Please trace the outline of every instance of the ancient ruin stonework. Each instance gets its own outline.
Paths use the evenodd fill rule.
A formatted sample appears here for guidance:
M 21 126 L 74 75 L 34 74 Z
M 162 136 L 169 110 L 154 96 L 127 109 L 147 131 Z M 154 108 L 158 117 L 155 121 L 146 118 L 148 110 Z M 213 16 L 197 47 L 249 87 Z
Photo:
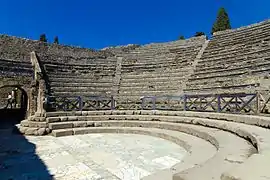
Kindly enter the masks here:
M 108 48 L 98 51 L 82 48 L 48 44 L 30 40 L 2 35 L 0 39 L 0 87 L 20 87 L 26 91 L 28 98 L 28 117 L 20 123 L 20 131 L 26 135 L 52 135 L 56 137 L 97 133 L 118 133 L 143 134 L 162 138 L 173 142 L 185 148 L 188 153 L 183 162 L 177 163 L 172 167 L 142 178 L 144 180 L 233 180 L 237 179 L 246 180 L 262 180 L 270 177 L 269 171 L 270 139 L 269 97 L 270 20 L 233 30 L 218 32 L 209 40 L 204 36 L 164 43 L 155 43 L 141 46 L 133 45 L 120 47 Z M 191 143 L 197 138 L 196 143 Z

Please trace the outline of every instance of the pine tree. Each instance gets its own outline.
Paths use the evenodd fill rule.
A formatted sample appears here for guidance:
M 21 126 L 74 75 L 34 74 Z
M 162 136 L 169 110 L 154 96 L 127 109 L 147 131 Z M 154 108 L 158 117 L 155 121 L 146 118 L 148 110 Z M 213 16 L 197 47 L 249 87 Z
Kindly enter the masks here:
M 204 36 L 206 34 L 203 32 L 196 32 L 195 37 Z
M 59 44 L 59 40 L 58 36 L 55 36 L 54 40 L 54 44 Z
M 47 41 L 46 34 L 41 34 L 40 36 L 40 40 L 41 42 L 45 42 L 46 44 Z
M 212 34 L 218 31 L 222 31 L 224 30 L 231 29 L 231 27 L 229 17 L 225 9 L 226 8 L 220 8 L 218 12 L 218 15 L 216 20 L 212 28 Z
M 179 40 L 185 40 L 185 38 L 182 34 L 180 37 L 179 35 Z

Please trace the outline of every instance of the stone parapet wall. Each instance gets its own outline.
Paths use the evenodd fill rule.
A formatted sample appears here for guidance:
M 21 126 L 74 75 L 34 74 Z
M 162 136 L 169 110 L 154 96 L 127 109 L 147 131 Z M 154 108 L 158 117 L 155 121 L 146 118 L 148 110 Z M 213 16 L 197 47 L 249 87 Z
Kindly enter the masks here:
M 57 61 L 65 59 L 72 59 L 76 60 L 94 58 L 104 58 L 114 55 L 108 51 L 97 51 L 90 49 L 77 47 L 60 45 L 45 43 L 38 41 L 21 38 L 4 35 L 0 35 L 0 58 L 5 59 L 11 59 L 30 62 L 30 53 L 34 51 L 41 57 L 42 61 Z

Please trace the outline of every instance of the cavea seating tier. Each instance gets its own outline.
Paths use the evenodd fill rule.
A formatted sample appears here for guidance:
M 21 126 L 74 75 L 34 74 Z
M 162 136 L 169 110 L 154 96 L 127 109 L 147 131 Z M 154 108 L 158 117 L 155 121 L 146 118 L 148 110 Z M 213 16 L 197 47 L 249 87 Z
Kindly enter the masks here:
M 12 76 L 25 75 L 32 76 L 33 74 L 33 68 L 30 62 L 26 62 L 14 60 L 0 59 L 0 64 L 1 64 L 0 68 L 0 72 L 2 75 L 3 76 Z
M 250 26 L 238 29 L 215 33 L 197 63 L 193 75 L 192 73 L 187 83 L 184 92 L 189 93 L 203 93 L 206 89 L 215 93 L 228 92 L 228 88 L 230 92 L 254 92 L 260 89 L 260 78 L 268 75 L 269 69 L 270 43 L 270 25 L 269 20 L 267 21 Z M 226 82 L 223 80 L 231 78 L 230 82 Z M 239 81 L 239 77 L 244 80 Z
M 145 129 L 151 129 L 151 132 L 158 128 L 160 132 L 167 130 L 186 133 L 204 139 L 214 145 L 218 150 L 215 155 L 205 162 L 188 169 L 184 170 L 185 168 L 179 164 L 173 167 L 169 170 L 162 171 L 144 178 L 147 180 L 157 180 L 160 176 L 162 180 L 171 179 L 172 174 L 175 180 L 195 180 L 199 178 L 203 180 L 214 179 L 227 178 L 232 179 L 239 174 L 244 177 L 241 173 L 242 166 L 246 166 L 245 162 L 247 158 L 252 155 L 252 159 L 258 156 L 252 154 L 257 152 L 262 155 L 266 153 L 270 150 L 270 131 L 266 128 L 270 126 L 270 119 L 267 117 L 258 116 L 210 113 L 184 112 L 158 111 L 133 111 L 97 111 L 63 112 L 47 113 L 46 118 L 52 133 L 57 136 L 90 133 L 114 132 L 115 133 L 142 133 L 141 130 L 145 135 Z M 254 175 L 253 178 L 260 179 L 260 177 Z M 257 172 L 257 167 L 252 170 Z M 237 171 L 234 167 L 239 167 Z M 258 158 L 252 161 L 258 161 Z M 237 143 L 237 148 L 231 148 L 236 146 Z M 264 173 L 267 171 L 260 170 Z

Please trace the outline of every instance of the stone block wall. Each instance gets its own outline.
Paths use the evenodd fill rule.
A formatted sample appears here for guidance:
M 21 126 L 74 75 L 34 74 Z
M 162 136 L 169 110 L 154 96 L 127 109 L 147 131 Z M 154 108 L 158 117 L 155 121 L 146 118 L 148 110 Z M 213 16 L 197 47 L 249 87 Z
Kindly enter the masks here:
M 61 61 L 66 62 L 71 59 L 79 61 L 77 63 L 84 63 L 80 60 L 86 59 L 97 58 L 105 58 L 109 56 L 114 56 L 110 51 L 96 51 L 91 49 L 76 47 L 60 45 L 45 43 L 38 41 L 21 38 L 4 35 L 0 35 L 0 58 L 5 59 L 10 59 L 30 62 L 30 53 L 34 51 L 41 57 L 42 61 L 57 61 L 57 62 Z

